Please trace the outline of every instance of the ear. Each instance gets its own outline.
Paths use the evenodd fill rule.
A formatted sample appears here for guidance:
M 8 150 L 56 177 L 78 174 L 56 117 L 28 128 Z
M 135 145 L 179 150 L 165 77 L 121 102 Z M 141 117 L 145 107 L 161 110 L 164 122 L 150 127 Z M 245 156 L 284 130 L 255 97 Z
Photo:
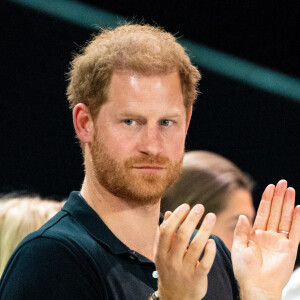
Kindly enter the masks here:
M 82 103 L 79 103 L 74 107 L 73 112 L 73 122 L 74 126 L 77 136 L 81 142 L 86 143 L 92 142 L 93 141 L 94 133 L 94 124 L 92 118 L 86 105 Z
M 186 135 L 187 133 L 191 119 L 192 115 L 193 106 L 190 106 L 186 108 Z

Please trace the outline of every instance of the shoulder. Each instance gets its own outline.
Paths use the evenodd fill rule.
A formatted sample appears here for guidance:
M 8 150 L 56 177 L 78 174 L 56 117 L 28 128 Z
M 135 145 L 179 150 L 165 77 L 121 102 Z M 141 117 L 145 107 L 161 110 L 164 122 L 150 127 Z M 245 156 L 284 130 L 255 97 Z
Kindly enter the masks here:
M 50 237 L 44 236 L 38 235 L 40 236 L 29 237 L 21 243 L 18 247 L 14 252 L 10 260 L 14 263 L 20 263 L 20 265 L 25 264 L 25 258 L 32 264 L 41 264 L 42 266 L 51 262 L 56 262 L 53 260 L 69 257 L 76 259 L 77 256 L 76 251 L 77 247 L 69 247 L 64 241 L 57 238 Z M 49 261 L 50 257 L 52 259 Z
M 31 234 L 24 239 L 14 252 L 9 261 L 2 275 L 0 285 L 0 299 L 101 299 L 102 286 L 96 271 L 93 259 L 86 249 L 95 242 L 92 237 L 83 234 L 83 229 L 65 213 L 59 213 L 42 227 L 37 231 Z M 89 241 L 83 246 L 86 241 L 81 241 L 81 235 Z
M 214 240 L 216 244 L 217 252 L 217 256 L 219 256 L 227 265 L 227 263 L 231 266 L 232 266 L 231 259 L 231 254 L 229 250 L 224 243 L 218 236 L 212 235 L 209 237 Z
M 29 247 L 33 252 L 33 250 L 47 254 L 47 249 L 57 248 L 58 246 L 61 250 L 60 255 L 66 254 L 70 255 L 72 253 L 79 256 L 82 260 L 82 255 L 87 254 L 85 255 L 91 256 L 87 253 L 100 246 L 95 239 L 78 220 L 68 213 L 64 211 L 60 211 L 44 225 L 38 230 L 27 236 L 20 244 L 17 249 L 24 251 Z
M 215 259 L 211 270 L 208 275 L 208 291 L 206 297 L 203 299 L 215 299 L 213 300 L 222 299 L 239 299 L 239 291 L 238 287 L 237 282 L 234 276 L 230 252 L 221 239 L 215 235 L 211 235 L 211 239 L 215 240 L 217 250 Z
M 27 236 L 18 246 L 11 257 L 9 263 L 21 268 L 30 262 L 31 267 L 34 264 L 36 268 L 41 268 L 50 264 L 55 264 L 57 259 L 60 263 L 55 269 L 56 270 L 60 269 L 60 265 L 64 265 L 65 268 L 68 267 L 68 263 L 82 265 L 88 266 L 92 264 L 92 261 L 88 261 L 94 248 L 99 248 L 99 245 L 90 234 L 87 233 L 83 226 L 74 218 L 67 213 L 61 211 L 51 219 L 43 226 L 38 230 Z
M 80 256 L 61 241 L 56 239 L 41 236 L 29 240 L 25 242 L 16 250 L 8 263 L 4 272 L 1 278 L 0 293 L 4 298 L 0 297 L 0 299 L 62 299 L 66 297 L 69 299 L 86 299 L 84 298 L 93 299 L 99 297 L 99 293 L 100 283 L 93 271 L 86 262 L 84 258 Z M 18 298 L 21 294 L 23 298 Z M 81 298 L 77 298 L 79 294 Z

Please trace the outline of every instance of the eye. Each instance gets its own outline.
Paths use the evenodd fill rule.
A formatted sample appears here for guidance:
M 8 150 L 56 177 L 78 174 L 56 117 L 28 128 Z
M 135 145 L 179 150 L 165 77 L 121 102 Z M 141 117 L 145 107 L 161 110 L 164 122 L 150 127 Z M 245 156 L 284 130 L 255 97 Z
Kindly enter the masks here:
M 124 123 L 129 126 L 134 124 L 134 121 L 131 119 L 127 119 L 123 121 L 125 122 Z
M 164 120 L 160 120 L 162 121 L 160 122 L 162 126 L 167 126 L 165 127 L 170 126 L 173 124 L 173 121 L 165 119 Z

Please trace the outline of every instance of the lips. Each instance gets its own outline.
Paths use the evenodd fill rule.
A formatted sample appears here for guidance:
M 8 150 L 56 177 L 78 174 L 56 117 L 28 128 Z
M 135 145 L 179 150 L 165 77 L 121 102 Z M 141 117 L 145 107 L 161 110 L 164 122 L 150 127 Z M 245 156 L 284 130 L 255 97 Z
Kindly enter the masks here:
M 153 165 L 143 165 L 141 166 L 133 166 L 133 168 L 140 169 L 155 169 L 153 170 L 158 169 L 164 169 L 164 168 L 163 166 Z

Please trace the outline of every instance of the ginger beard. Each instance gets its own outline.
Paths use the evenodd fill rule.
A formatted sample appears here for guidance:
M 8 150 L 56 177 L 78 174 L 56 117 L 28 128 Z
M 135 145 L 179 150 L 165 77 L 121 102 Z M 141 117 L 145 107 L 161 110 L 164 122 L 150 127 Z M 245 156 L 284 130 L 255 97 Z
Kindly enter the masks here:
M 93 143 L 90 144 L 92 162 L 94 173 L 98 182 L 107 190 L 112 194 L 133 204 L 144 205 L 157 203 L 165 192 L 176 180 L 179 176 L 181 169 L 184 152 L 184 148 L 182 155 L 178 161 L 172 163 L 167 157 L 148 155 L 135 156 L 123 161 L 118 160 L 110 154 L 96 132 Z M 162 166 L 166 169 L 157 174 L 149 174 L 140 172 L 132 167 L 137 164 L 140 165 L 157 165 Z

